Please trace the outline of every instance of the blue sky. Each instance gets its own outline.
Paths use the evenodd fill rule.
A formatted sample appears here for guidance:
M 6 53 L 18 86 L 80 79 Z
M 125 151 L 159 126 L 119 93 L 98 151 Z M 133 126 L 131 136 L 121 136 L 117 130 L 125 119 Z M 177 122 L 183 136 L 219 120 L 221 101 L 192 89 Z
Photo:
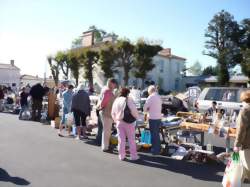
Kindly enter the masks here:
M 55 53 L 56 51 L 70 48 L 72 40 L 77 37 L 91 25 L 95 25 L 109 32 L 115 32 L 121 37 L 128 37 L 132 42 L 140 37 L 144 37 L 150 39 L 163 41 L 163 47 L 168 47 L 172 48 L 172 54 L 187 58 L 187 67 L 198 60 L 203 66 L 214 65 L 216 60 L 201 54 L 204 49 L 204 33 L 209 21 L 212 19 L 213 15 L 223 9 L 230 12 L 234 16 L 237 21 L 250 17 L 250 0 L 88 0 L 19 0 L 0 0 L 0 63 L 8 63 L 11 58 L 15 60 L 16 65 L 20 67 L 23 73 L 43 76 L 46 66 L 46 56 Z

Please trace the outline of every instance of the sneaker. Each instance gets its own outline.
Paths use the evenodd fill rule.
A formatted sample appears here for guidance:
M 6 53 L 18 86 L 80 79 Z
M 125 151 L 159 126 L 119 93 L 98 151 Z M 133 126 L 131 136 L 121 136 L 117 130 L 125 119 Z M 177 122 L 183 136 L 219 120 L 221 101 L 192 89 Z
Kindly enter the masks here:
M 103 152 L 108 153 L 113 153 L 113 151 L 109 149 L 104 149 L 106 150 L 102 150 Z
M 81 139 L 84 140 L 89 140 L 88 136 L 81 136 Z
M 80 140 L 80 137 L 78 136 L 74 139 L 76 140 Z
M 135 158 L 131 158 L 131 161 L 136 161 L 140 160 L 140 157 L 138 156 Z
M 60 133 L 58 133 L 59 138 L 60 137 L 65 137 Z

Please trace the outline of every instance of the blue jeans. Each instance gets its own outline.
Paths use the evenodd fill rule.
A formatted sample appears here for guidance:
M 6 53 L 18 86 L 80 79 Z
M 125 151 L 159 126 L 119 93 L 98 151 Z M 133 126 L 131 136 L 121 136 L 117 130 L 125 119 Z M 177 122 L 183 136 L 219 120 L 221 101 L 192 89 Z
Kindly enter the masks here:
M 149 119 L 149 125 L 151 136 L 151 141 L 152 145 L 151 152 L 153 154 L 160 154 L 161 149 L 160 132 L 161 121 L 160 119 L 156 120 Z
M 28 105 L 25 105 L 21 106 L 21 108 L 19 114 L 19 119 L 21 119 L 22 115 L 23 112 L 28 109 Z
M 65 124 L 66 120 L 66 114 L 70 113 L 69 112 L 69 109 L 65 107 L 63 107 L 63 112 L 61 122 L 61 124 Z

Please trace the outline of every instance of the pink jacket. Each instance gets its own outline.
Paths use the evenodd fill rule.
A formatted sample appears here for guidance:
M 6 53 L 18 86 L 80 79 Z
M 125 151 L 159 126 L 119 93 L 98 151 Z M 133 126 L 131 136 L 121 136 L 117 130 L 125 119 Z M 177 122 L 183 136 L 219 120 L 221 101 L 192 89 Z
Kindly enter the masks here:
M 122 120 L 124 116 L 124 110 L 126 106 L 126 98 L 124 97 L 119 97 L 117 98 L 116 98 L 113 104 L 111 114 L 112 117 L 115 122 L 122 121 Z M 128 97 L 127 99 L 127 103 L 132 115 L 137 119 L 139 116 L 138 111 L 134 102 L 131 98 Z

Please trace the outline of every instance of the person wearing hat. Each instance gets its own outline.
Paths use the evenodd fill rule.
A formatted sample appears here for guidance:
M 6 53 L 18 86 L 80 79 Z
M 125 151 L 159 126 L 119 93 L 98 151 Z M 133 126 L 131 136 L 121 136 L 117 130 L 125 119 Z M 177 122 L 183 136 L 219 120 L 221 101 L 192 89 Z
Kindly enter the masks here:
M 77 91 L 73 94 L 72 101 L 71 110 L 73 113 L 77 130 L 77 135 L 76 139 L 78 139 L 78 140 L 82 138 L 86 139 L 88 138 L 86 134 L 85 135 L 86 129 L 86 120 L 87 116 L 90 116 L 91 109 L 90 104 L 90 99 L 88 93 L 83 89 L 85 88 L 83 84 L 82 84 L 77 87 Z M 81 138 L 81 131 L 83 132 L 83 136 Z
M 234 145 L 234 150 L 235 152 L 239 152 L 240 156 L 240 159 L 243 166 L 243 171 L 242 180 L 243 182 L 246 177 L 249 181 L 250 179 L 250 90 L 248 90 L 241 93 L 241 100 L 243 103 L 243 107 L 242 107 L 237 119 L 236 124 L 237 124 L 236 137 Z

